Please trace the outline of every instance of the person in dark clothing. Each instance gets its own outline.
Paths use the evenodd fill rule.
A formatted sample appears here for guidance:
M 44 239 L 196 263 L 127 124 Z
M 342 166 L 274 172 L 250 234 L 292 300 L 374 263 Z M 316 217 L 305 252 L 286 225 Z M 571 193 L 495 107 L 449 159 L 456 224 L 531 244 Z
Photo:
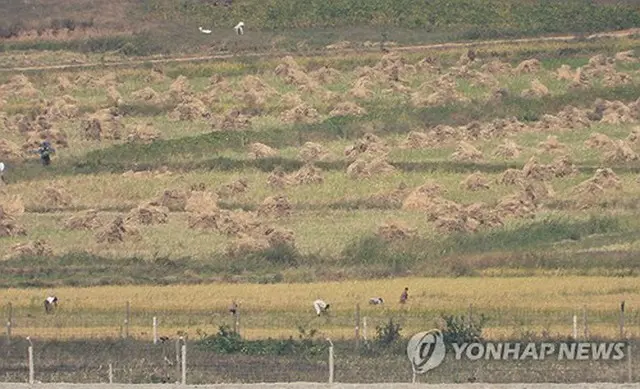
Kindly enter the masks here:
M 36 151 L 35 152 L 39 154 L 43 165 L 46 166 L 50 165 L 51 159 L 51 154 L 55 153 L 55 149 L 52 147 L 48 141 L 44 141 L 43 143 L 42 141 L 41 147 Z
M 400 303 L 403 304 L 407 302 L 409 296 L 408 295 L 408 287 L 405 287 L 405 288 L 401 295 L 400 299 Z

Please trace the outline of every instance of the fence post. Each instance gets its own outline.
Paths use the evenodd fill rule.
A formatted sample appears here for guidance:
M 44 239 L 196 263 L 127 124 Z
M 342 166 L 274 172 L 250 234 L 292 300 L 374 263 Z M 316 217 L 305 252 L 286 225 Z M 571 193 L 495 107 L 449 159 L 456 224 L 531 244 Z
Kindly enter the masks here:
M 359 302 L 357 305 L 356 303 L 355 316 L 355 345 L 357 351 L 359 349 L 360 341 L 360 307 Z
M 109 369 L 108 374 L 109 384 L 113 384 L 113 368 L 111 363 L 109 363 Z
M 583 319 L 584 335 L 584 339 L 587 340 L 588 340 L 589 336 L 588 325 L 587 317 L 587 313 L 586 306 L 583 306 Z
M 633 382 L 632 367 L 632 347 L 631 340 L 628 340 L 627 347 L 628 368 L 628 379 L 629 383 Z
M 181 337 L 177 338 L 179 339 L 176 339 L 175 347 L 176 357 L 176 365 L 177 375 L 179 376 L 181 373 L 181 368 L 180 345 Z
M 468 313 L 468 322 L 471 323 L 472 323 L 473 315 L 473 307 L 472 303 L 469 304 Z
M 126 304 L 125 320 L 124 321 L 125 338 L 128 338 L 129 336 L 129 332 L 130 312 L 130 301 L 127 301 Z
M 577 319 L 577 315 L 574 314 L 573 317 L 573 329 L 572 333 L 574 341 L 575 340 L 577 340 L 578 335 Z
M 619 328 L 620 326 L 620 338 L 624 340 L 624 335 L 625 315 L 625 301 L 623 300 L 620 305 Z
M 157 318 L 155 315 L 153 318 L 153 344 L 156 345 L 158 340 L 157 331 Z
M 327 340 L 330 344 L 329 351 L 329 378 L 328 383 L 331 384 L 334 382 L 334 347 L 332 342 L 328 337 Z
M 239 314 L 240 314 L 238 309 L 237 308 L 234 312 L 233 317 L 234 315 L 234 333 L 239 334 Z
M 29 336 L 25 337 L 27 338 L 25 339 L 29 341 L 28 354 L 28 358 L 29 378 L 29 384 L 34 384 L 35 381 L 34 376 L 34 372 L 33 351 L 33 345 L 31 341 Z
M 182 385 L 186 385 L 186 351 L 187 353 L 186 345 L 186 341 L 185 339 L 181 337 L 183 341 L 182 348 L 182 359 L 181 363 L 182 367 Z
M 368 340 L 367 337 L 367 316 L 363 317 L 363 338 L 365 342 Z
M 10 301 L 8 304 L 7 310 L 8 310 L 7 314 L 6 333 L 6 341 L 8 347 L 11 343 L 12 320 L 12 304 Z

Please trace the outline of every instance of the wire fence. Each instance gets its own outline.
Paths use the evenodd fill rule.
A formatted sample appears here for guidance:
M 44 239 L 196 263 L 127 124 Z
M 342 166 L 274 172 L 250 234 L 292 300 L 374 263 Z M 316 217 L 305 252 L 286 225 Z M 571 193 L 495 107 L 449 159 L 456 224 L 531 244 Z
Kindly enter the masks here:
M 335 339 L 367 339 L 376 336 L 377 330 L 391 319 L 400 324 L 406 336 L 428 328 L 441 326 L 443 317 L 449 314 L 461 317 L 470 322 L 482 323 L 484 337 L 488 339 L 525 339 L 570 337 L 588 339 L 621 339 L 640 337 L 640 312 L 613 303 L 610 309 L 590 309 L 586 306 L 569 311 L 564 310 L 518 309 L 513 308 L 479 309 L 471 305 L 464 311 L 445 312 L 425 310 L 374 308 L 354 305 L 352 309 L 335 310 L 318 318 L 312 313 L 306 314 L 271 311 L 256 311 L 238 310 L 234 316 L 227 311 L 217 312 L 202 310 L 179 310 L 151 311 L 133 306 L 128 302 L 119 309 L 98 309 L 68 310 L 60 306 L 51 315 L 36 307 L 14 307 L 10 302 L 1 309 L 5 324 L 6 341 L 10 342 L 12 337 L 27 337 L 51 340 L 131 338 L 150 341 L 179 336 L 195 337 L 216 332 L 224 324 L 248 339 L 296 337 L 303 330 L 315 329 Z
M 442 324 L 441 312 L 359 309 L 337 311 L 325 316 L 302 318 L 269 312 L 236 312 L 176 311 L 152 312 L 137 309 L 128 303 L 117 312 L 100 310 L 69 312 L 60 309 L 50 314 L 6 305 L 3 310 L 6 321 L 4 340 L 0 340 L 0 382 L 149 383 L 187 383 L 192 384 L 270 382 L 342 382 L 347 383 L 410 382 L 415 378 L 406 351 L 408 338 L 417 332 L 430 329 Z M 495 340 L 530 341 L 561 340 L 585 342 L 622 340 L 626 344 L 624 360 L 456 360 L 453 352 L 449 352 L 443 364 L 416 379 L 421 382 L 585 382 L 593 381 L 636 382 L 634 371 L 640 370 L 640 356 L 633 358 L 634 342 L 640 335 L 638 313 L 621 304 L 608 310 L 591 310 L 584 306 L 573 311 L 500 309 L 482 310 L 469 306 L 468 310 L 453 313 L 467 322 L 484 322 L 483 337 Z M 242 339 L 282 339 L 274 348 L 265 344 L 253 349 L 244 344 L 224 353 L 202 341 L 220 330 L 223 325 Z M 383 331 L 391 318 L 399 324 L 402 339 L 385 345 Z M 304 349 L 289 348 L 286 338 L 304 344 Z

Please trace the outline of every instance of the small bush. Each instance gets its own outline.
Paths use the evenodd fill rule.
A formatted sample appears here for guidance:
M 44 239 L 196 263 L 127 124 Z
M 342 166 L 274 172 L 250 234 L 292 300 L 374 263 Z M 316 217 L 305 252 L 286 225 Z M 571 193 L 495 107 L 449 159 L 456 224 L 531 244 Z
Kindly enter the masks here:
M 266 249 L 257 254 L 260 257 L 271 263 L 278 265 L 291 266 L 297 266 L 299 262 L 300 254 L 298 250 L 294 247 L 288 244 L 279 244 L 277 245 Z
M 483 314 L 477 320 L 469 319 L 463 316 L 447 315 L 442 315 L 441 318 L 445 324 L 441 329 L 445 344 L 448 346 L 453 343 L 457 344 L 461 343 L 478 342 L 482 340 L 482 331 L 487 319 Z
M 292 337 L 285 339 L 274 339 L 248 340 L 242 339 L 240 335 L 233 332 L 228 326 L 224 325 L 219 327 L 218 333 L 214 335 L 210 336 L 200 333 L 201 338 L 196 345 L 199 347 L 216 353 L 225 354 L 266 355 L 316 355 L 325 351 L 326 347 L 323 343 L 318 342 L 313 339 L 316 331 L 311 329 L 308 333 L 303 327 L 299 328 L 300 334 L 297 340 Z
M 380 325 L 376 327 L 376 334 L 375 341 L 378 346 L 385 347 L 389 347 L 395 344 L 402 338 L 400 333 L 402 329 L 399 323 L 394 322 L 392 318 L 384 325 Z

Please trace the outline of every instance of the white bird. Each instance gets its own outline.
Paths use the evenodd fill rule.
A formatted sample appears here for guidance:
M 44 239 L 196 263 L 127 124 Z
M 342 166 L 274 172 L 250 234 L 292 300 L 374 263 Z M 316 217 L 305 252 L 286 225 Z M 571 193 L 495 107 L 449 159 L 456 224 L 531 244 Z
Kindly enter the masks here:
M 212 31 L 210 30 L 204 29 L 201 27 L 199 27 L 199 31 L 202 33 L 207 34 L 211 34 Z
M 234 28 L 234 29 L 238 35 L 243 35 L 244 24 L 241 20 Z

